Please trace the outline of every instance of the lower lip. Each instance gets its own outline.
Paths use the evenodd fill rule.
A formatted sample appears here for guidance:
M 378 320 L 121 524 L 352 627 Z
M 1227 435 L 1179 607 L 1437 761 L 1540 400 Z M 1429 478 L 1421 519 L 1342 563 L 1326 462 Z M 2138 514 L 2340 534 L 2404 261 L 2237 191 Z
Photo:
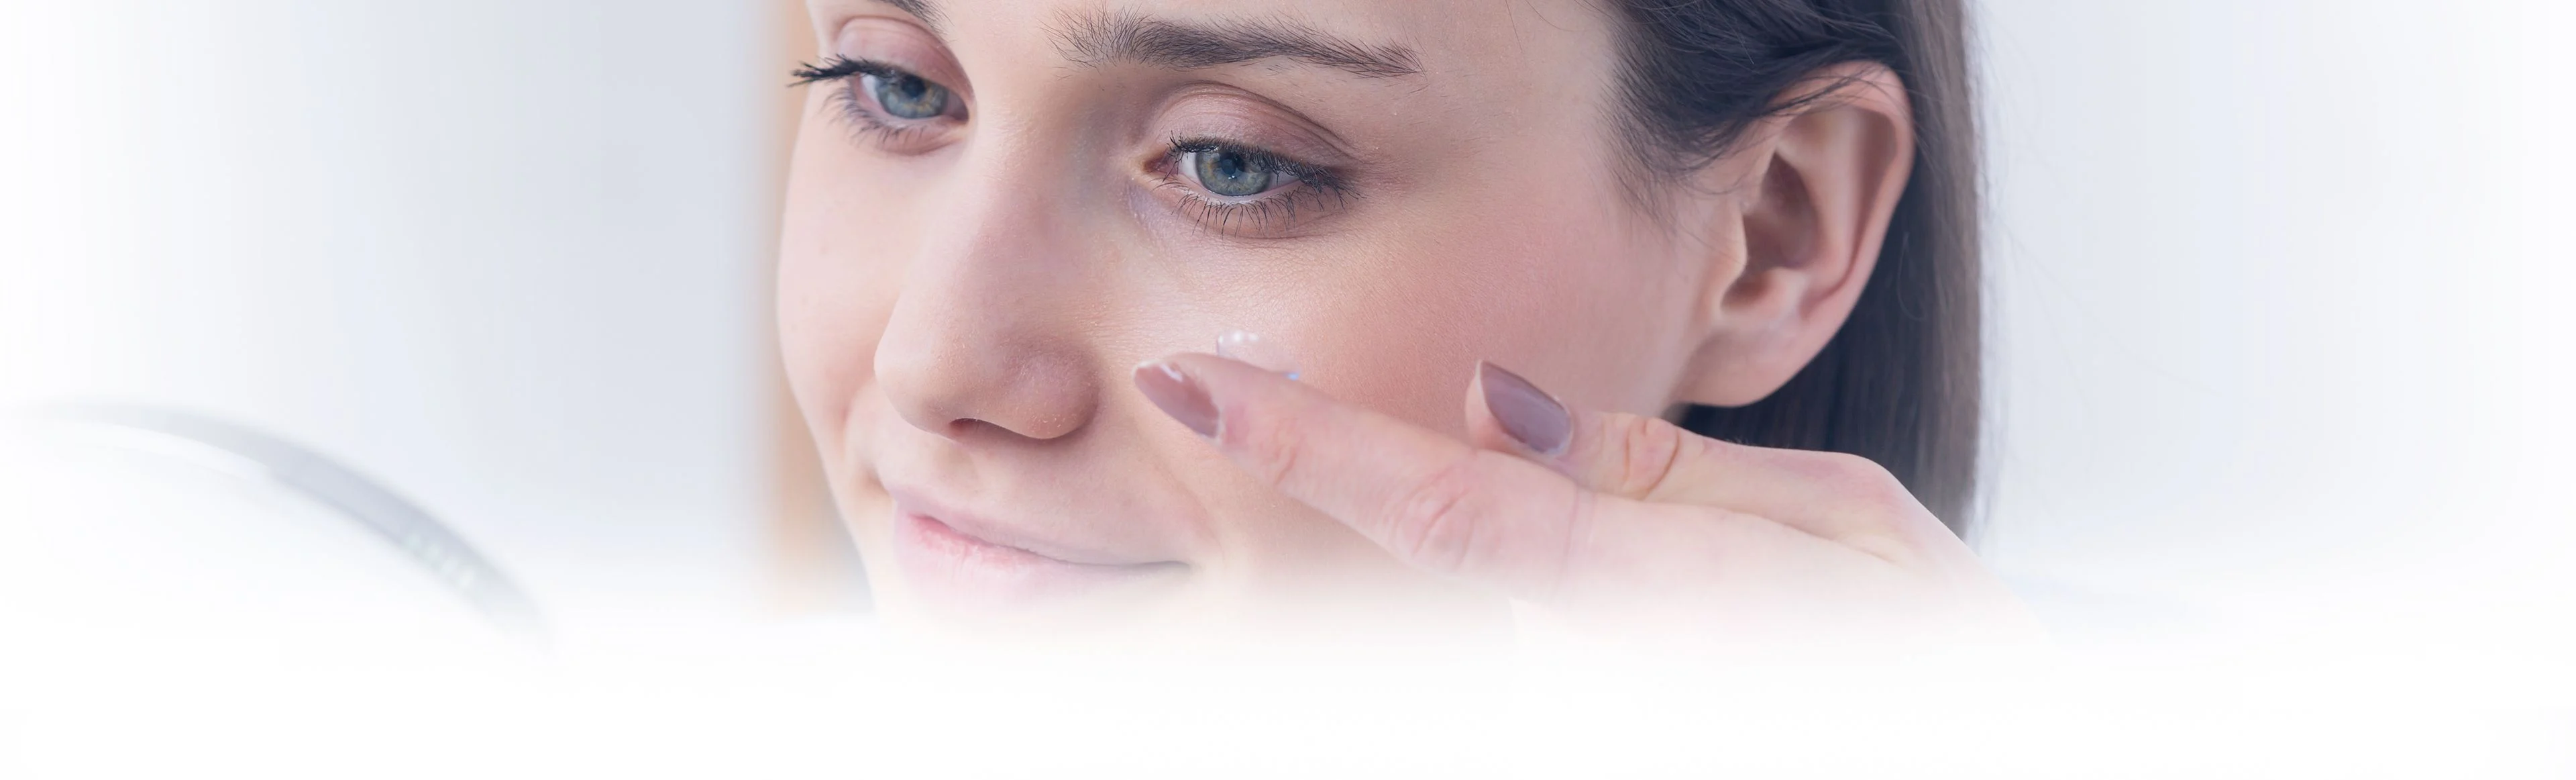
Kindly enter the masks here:
M 1179 563 L 1112 565 L 1074 563 L 970 537 L 932 517 L 905 510 L 896 511 L 893 549 L 895 560 L 915 594 L 928 600 L 974 606 L 1004 606 L 1079 596 L 1130 585 L 1179 570 Z

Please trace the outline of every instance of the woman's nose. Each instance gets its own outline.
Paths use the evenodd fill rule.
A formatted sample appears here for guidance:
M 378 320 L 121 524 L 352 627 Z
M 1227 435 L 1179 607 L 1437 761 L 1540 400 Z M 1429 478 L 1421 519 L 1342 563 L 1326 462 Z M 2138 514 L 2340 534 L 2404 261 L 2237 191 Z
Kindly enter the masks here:
M 926 238 L 903 277 L 902 287 L 875 355 L 875 373 L 887 398 L 905 420 L 922 430 L 960 441 L 997 432 L 1032 440 L 1057 439 L 1082 429 L 1095 415 L 1103 387 L 1082 328 L 1086 283 L 1079 241 L 1061 227 L 1071 222 L 1023 199 L 1013 203 L 999 186 L 975 193 L 951 191 L 953 205 L 922 225 Z

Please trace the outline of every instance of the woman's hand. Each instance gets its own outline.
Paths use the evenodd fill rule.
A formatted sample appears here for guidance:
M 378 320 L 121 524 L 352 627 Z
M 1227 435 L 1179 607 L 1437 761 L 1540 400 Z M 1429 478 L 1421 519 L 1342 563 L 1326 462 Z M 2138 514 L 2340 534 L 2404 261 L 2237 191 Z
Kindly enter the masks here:
M 1257 478 L 1357 530 L 1401 559 L 1429 570 L 1489 583 L 1573 626 L 1637 637 L 1672 637 L 1753 643 L 1847 640 L 2021 641 L 2039 636 L 2037 626 L 1964 545 L 1885 470 L 1854 455 L 1741 446 L 1702 437 L 1657 418 L 1569 409 L 1524 379 L 1481 363 L 1464 410 L 1473 445 L 1339 401 L 1279 374 L 1217 356 L 1185 354 L 1138 367 L 1135 381 L 1146 395 Z

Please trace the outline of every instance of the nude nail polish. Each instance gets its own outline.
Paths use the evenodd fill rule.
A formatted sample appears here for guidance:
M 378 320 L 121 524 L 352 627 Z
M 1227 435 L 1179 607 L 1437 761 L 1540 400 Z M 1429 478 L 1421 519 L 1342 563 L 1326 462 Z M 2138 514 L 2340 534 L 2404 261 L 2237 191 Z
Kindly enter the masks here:
M 1480 385 L 1488 408 L 1503 432 L 1533 452 L 1545 456 L 1561 454 L 1570 439 L 1572 419 L 1565 407 L 1550 395 L 1520 376 L 1487 362 L 1479 362 Z
M 1219 413 L 1203 386 L 1194 378 L 1168 362 L 1156 361 L 1139 365 L 1134 372 L 1134 383 L 1145 396 L 1169 415 L 1203 437 L 1215 439 L 1221 422 Z

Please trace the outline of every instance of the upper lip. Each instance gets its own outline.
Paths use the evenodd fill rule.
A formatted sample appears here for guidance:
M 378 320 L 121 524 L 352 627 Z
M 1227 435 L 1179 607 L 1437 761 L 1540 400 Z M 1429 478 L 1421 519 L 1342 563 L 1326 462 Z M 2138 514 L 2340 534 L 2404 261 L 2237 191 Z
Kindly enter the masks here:
M 959 534 L 988 544 L 1012 549 L 1071 564 L 1095 566 L 1134 566 L 1173 562 L 1167 559 L 1121 553 L 1035 534 L 1023 529 L 990 520 L 983 516 L 937 500 L 920 490 L 888 484 L 886 489 L 898 510 L 923 515 L 945 525 Z

